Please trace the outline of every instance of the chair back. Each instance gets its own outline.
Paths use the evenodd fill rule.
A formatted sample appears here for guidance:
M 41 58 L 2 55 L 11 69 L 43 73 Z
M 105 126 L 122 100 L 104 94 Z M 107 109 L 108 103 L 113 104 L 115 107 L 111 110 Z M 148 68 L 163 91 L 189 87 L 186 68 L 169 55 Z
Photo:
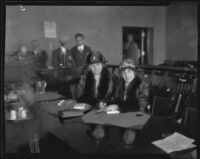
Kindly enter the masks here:
M 154 116 L 172 116 L 176 115 L 174 113 L 174 100 L 170 98 L 164 97 L 162 97 L 156 96 L 153 101 L 152 114 Z
M 196 138 L 197 136 L 196 131 L 197 133 L 197 108 L 187 107 L 185 113 L 183 120 L 183 124 L 187 127 L 190 132 L 189 132 L 192 137 Z

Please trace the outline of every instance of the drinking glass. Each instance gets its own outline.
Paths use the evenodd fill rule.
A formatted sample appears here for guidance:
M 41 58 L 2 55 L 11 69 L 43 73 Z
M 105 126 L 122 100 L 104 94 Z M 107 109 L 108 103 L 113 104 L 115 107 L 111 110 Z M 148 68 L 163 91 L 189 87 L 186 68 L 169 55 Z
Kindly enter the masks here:
M 45 93 L 45 89 L 47 85 L 46 81 L 37 81 L 36 84 L 36 93 L 42 94 Z

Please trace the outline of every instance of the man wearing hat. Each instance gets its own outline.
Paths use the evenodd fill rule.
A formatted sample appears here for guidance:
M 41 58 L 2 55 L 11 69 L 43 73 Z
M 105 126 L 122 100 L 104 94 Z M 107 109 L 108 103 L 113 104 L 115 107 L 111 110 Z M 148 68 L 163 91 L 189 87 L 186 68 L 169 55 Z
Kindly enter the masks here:
M 74 66 L 75 64 L 72 58 L 70 50 L 68 48 L 68 36 L 64 36 L 60 39 L 59 44 L 60 42 L 60 47 L 53 51 L 52 56 L 52 66 L 56 68 L 60 67 L 69 66 Z
M 121 112 L 141 111 L 145 111 L 146 107 L 149 103 L 149 89 L 148 84 L 142 81 L 138 75 L 138 66 L 130 59 L 125 59 L 120 63 L 119 67 L 121 76 L 116 85 L 117 86 L 115 92 L 115 100 L 114 100 L 116 105 L 112 105 L 111 104 L 110 109 L 118 110 Z M 136 131 L 131 129 L 126 129 L 123 136 L 123 141 L 127 144 L 132 144 L 135 139 L 136 133 Z

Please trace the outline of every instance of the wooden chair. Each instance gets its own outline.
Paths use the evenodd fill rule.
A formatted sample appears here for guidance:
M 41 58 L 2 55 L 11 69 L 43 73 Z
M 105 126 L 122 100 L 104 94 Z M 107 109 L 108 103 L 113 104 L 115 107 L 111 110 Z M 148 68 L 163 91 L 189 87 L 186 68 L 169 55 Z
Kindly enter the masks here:
M 152 115 L 155 116 L 161 116 L 170 117 L 174 117 L 175 113 L 174 112 L 174 100 L 170 98 L 164 97 L 158 97 L 157 95 L 154 99 L 152 109 Z
M 36 133 L 32 138 L 31 137 L 29 141 L 30 153 L 40 153 L 39 139 L 38 135 Z
M 195 138 L 197 137 L 197 132 L 196 134 L 197 130 L 197 108 L 187 107 L 185 113 L 183 120 L 183 123 L 188 129 L 189 130 L 191 131 L 189 132 L 191 136 Z

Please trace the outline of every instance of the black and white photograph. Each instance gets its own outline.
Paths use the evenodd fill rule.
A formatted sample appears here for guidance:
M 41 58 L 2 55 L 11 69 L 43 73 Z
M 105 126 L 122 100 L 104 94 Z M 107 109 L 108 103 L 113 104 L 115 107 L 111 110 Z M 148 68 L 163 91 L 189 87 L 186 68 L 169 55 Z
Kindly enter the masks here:
M 197 2 L 184 2 L 152 3 L 137 5 L 135 3 L 107 5 L 89 4 L 81 5 L 57 4 L 53 5 L 43 4 L 22 4 L 19 0 L 18 4 L 6 4 L 5 9 L 5 31 L 3 38 L 5 39 L 3 56 L 3 86 L 2 91 L 4 126 L 5 145 L 3 153 L 7 154 L 28 154 L 49 155 L 53 154 L 65 156 L 80 154 L 125 154 L 141 156 L 155 155 L 155 159 L 161 156 L 173 159 L 197 159 L 197 97 L 197 87 L 198 25 L 198 9 Z

